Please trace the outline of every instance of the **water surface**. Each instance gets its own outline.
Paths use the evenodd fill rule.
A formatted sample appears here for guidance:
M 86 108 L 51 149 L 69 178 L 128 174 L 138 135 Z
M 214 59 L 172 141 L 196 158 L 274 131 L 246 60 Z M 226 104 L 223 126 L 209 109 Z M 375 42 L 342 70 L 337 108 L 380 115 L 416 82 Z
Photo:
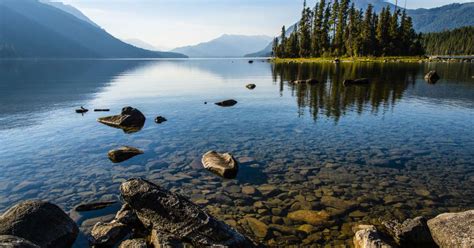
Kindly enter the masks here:
M 0 61 L 0 212 L 22 200 L 34 198 L 52 201 L 67 210 L 82 202 L 117 199 L 119 184 L 130 177 L 144 177 L 168 189 L 182 193 L 208 209 L 212 214 L 252 236 L 245 219 L 253 216 L 271 227 L 262 242 L 270 245 L 307 244 L 321 244 L 346 245 L 350 243 L 352 224 L 361 222 L 379 224 L 380 220 L 423 215 L 430 217 L 442 212 L 473 209 L 474 202 L 474 63 L 409 63 L 305 64 L 272 64 L 257 59 L 253 65 L 238 59 L 209 60 L 18 60 Z M 147 116 L 147 122 L 140 132 L 131 134 L 96 123 L 96 119 L 108 113 L 75 114 L 74 109 L 82 106 L 89 108 L 110 108 L 113 115 L 125 106 L 137 107 Z M 232 152 L 242 163 L 236 180 L 224 180 L 202 169 L 199 162 L 202 154 L 212 149 L 223 152 Z M 302 209 L 327 211 L 332 217 L 323 224 L 316 226 L 307 234 L 295 231 L 303 224 L 287 218 L 287 213 Z M 107 151 L 123 145 L 136 146 L 146 153 L 119 164 L 112 164 L 107 157 Z M 343 87 L 343 79 L 367 77 L 372 81 L 371 85 Z M 428 84 L 423 79 L 424 73 L 435 68 L 442 78 L 437 84 Z M 292 79 L 316 78 L 321 82 L 313 86 L 296 86 L 288 83 Z M 232 98 L 239 102 L 232 108 L 221 108 L 211 103 Z M 158 115 L 165 116 L 169 121 L 159 125 L 152 121 Z M 244 185 L 257 188 L 256 193 L 242 192 Z M 256 90 L 245 89 L 246 83 L 256 83 Z M 281 230 L 281 226 L 289 227 L 290 231 Z

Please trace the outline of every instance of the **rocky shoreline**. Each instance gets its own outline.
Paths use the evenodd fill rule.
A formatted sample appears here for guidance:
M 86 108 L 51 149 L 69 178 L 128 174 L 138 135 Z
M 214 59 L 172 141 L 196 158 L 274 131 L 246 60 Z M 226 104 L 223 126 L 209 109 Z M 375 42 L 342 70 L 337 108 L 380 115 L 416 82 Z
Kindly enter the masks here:
M 268 225 L 253 217 L 246 217 L 238 222 L 248 227 L 253 237 L 249 237 L 246 230 L 239 230 L 218 219 L 182 195 L 171 192 L 144 179 L 132 178 L 122 183 L 120 187 L 122 206 L 111 220 L 94 222 L 92 228 L 85 233 L 91 247 L 207 247 L 211 246 L 226 247 L 265 247 L 258 240 L 272 231 L 290 233 L 297 238 L 306 239 L 311 230 L 324 224 L 331 216 L 326 211 L 298 210 L 287 214 L 292 221 L 303 223 L 298 230 L 294 230 L 284 225 L 272 224 Z M 354 232 L 353 243 L 355 248 L 398 247 L 458 247 L 463 248 L 474 247 L 474 210 L 456 213 L 445 213 L 428 220 L 423 217 L 408 219 L 401 223 L 395 220 L 383 222 L 381 227 L 359 224 L 352 227 Z M 71 247 L 80 233 L 78 226 L 63 210 L 51 203 L 34 200 L 28 200 L 15 205 L 0 216 L 0 247 L 30 248 L 35 247 Z M 76 211 L 87 211 L 105 208 L 116 202 L 83 204 L 76 207 Z M 319 247 L 325 244 L 307 243 L 303 247 Z M 331 199 L 320 199 L 326 201 L 331 201 Z

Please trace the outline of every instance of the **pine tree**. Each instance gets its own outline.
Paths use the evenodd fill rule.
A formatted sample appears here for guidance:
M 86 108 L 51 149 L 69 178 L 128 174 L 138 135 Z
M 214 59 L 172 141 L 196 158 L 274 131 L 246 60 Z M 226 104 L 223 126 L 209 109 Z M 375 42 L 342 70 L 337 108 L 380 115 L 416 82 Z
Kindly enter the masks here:
M 299 23 L 298 36 L 300 40 L 299 41 L 299 56 L 302 57 L 309 57 L 311 53 L 311 18 L 312 12 L 310 8 L 308 8 L 306 4 L 306 0 L 304 2 L 304 4 L 301 19 Z
M 332 46 L 334 52 L 336 48 L 336 38 L 335 40 L 337 27 L 338 20 L 339 4 L 338 0 L 334 0 L 334 2 L 332 6 L 331 17 L 330 21 L 332 33 Z
M 321 56 L 322 52 L 322 42 L 321 38 L 322 34 L 323 16 L 324 14 L 325 0 L 321 0 L 320 4 L 317 2 L 313 12 L 314 12 L 313 21 L 313 27 L 311 35 L 311 56 L 313 57 L 317 57 Z
M 400 39 L 401 39 L 399 29 L 398 21 L 400 13 L 400 10 L 395 10 L 393 14 L 389 16 L 390 21 L 389 28 L 389 36 L 388 55 L 394 55 L 401 54 L 400 52 L 401 48 Z
M 378 21 L 376 32 L 377 32 L 376 37 L 378 42 L 379 48 L 379 54 L 377 55 L 381 55 L 384 56 L 389 54 L 389 49 L 390 37 L 388 29 L 390 22 L 390 9 L 388 6 L 387 8 L 383 8 L 380 14 Z
M 337 18 L 336 31 L 334 39 L 335 54 L 336 56 L 340 56 L 344 54 L 345 53 L 344 48 L 344 33 L 347 19 L 350 0 L 341 0 L 339 7 L 337 10 Z

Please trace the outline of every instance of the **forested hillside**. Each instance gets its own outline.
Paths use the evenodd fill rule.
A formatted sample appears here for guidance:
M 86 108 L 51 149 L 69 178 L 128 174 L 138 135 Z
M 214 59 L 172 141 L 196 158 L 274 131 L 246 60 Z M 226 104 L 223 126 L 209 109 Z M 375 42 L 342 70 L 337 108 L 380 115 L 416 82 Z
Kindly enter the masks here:
M 427 55 L 474 55 L 474 26 L 469 27 L 465 27 L 443 32 L 435 33 L 428 33 L 423 35 L 423 46 Z

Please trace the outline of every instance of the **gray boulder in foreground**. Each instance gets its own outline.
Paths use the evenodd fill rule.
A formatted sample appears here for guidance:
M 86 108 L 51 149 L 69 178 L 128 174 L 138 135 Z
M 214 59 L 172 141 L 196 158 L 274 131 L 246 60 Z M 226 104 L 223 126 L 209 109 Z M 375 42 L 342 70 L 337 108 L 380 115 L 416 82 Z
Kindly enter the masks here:
M 20 203 L 12 207 L 0 216 L 0 235 L 14 235 L 25 239 L 41 247 L 70 247 L 74 242 L 78 234 L 79 230 L 77 226 L 73 220 L 57 206 L 51 203 L 33 200 L 29 200 Z
M 40 247 L 27 240 L 24 239 L 16 236 L 6 235 L 0 235 L 0 247 L 5 248 L 40 248 Z
M 236 177 L 238 172 L 238 164 L 234 157 L 229 153 L 224 153 L 222 154 L 215 151 L 209 151 L 203 155 L 202 159 L 202 163 L 205 168 L 210 171 L 220 176 L 228 179 L 232 179 Z
M 148 229 L 152 229 L 173 239 L 188 242 L 197 247 L 221 246 L 236 247 L 254 247 L 255 245 L 252 241 L 235 230 L 223 222 L 216 219 L 204 211 L 198 206 L 182 196 L 164 189 L 152 183 L 142 179 L 131 179 L 121 184 L 120 188 L 121 194 L 124 200 L 134 211 L 140 220 Z
M 464 211 L 466 212 L 454 213 L 447 213 L 441 214 L 432 219 L 427 222 L 429 228 L 432 236 L 437 245 L 442 248 L 450 248 L 454 247 L 459 248 L 470 248 L 474 247 L 474 210 Z
M 137 109 L 132 107 L 124 107 L 122 110 L 120 115 L 109 116 L 105 117 L 98 118 L 97 121 L 106 125 L 122 129 L 126 132 L 134 132 L 138 131 L 143 127 L 146 120 L 145 116 Z

